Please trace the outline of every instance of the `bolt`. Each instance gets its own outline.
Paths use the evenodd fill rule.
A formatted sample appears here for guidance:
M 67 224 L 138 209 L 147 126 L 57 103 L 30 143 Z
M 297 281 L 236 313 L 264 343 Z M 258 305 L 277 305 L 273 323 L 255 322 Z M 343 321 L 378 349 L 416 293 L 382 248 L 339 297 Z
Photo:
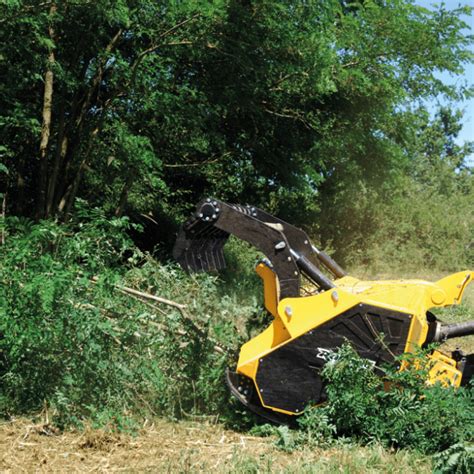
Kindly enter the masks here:
M 294 271 L 294 275 L 297 276 L 298 275 L 298 271 Z
M 212 201 L 210 200 L 212 199 L 208 198 L 207 197 L 206 202 L 210 203 Z
M 308 240 L 305 240 L 304 243 L 305 244 L 307 245 L 309 243 Z
M 285 313 L 289 318 L 293 315 L 293 311 L 291 307 L 292 306 L 286 306 L 285 309 Z
M 286 259 L 289 261 L 291 261 L 292 260 L 290 256 Z
M 263 361 L 263 358 L 259 360 L 260 363 L 264 362 Z
M 338 291 L 334 291 L 331 293 L 331 297 L 333 301 L 337 303 L 339 300 L 339 296 L 337 292 Z
M 240 392 L 242 392 L 242 388 L 240 385 L 238 388 L 239 393 Z
M 214 213 L 212 216 L 213 219 L 216 219 L 217 217 L 216 213 L 215 215 Z
M 199 218 L 202 218 L 203 217 L 203 213 L 199 213 Z
M 263 389 L 260 389 L 260 393 L 263 393 Z
M 215 206 L 217 205 L 217 202 L 215 201 L 214 200 L 212 204 Z
M 215 211 L 217 212 L 215 213 L 219 213 L 220 212 L 220 208 L 216 207 Z
M 210 219 L 207 215 L 205 218 L 205 221 L 209 221 Z
M 244 395 L 248 395 L 248 390 L 244 390 L 243 394 L 244 392 Z
M 286 243 L 283 241 L 278 242 L 275 246 L 275 250 L 280 250 L 285 248 L 286 247 Z

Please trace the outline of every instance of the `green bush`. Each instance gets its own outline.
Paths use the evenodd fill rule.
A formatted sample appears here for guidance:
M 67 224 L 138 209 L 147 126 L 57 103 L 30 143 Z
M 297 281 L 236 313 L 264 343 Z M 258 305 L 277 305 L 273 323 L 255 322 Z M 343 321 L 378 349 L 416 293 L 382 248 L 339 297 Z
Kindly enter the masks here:
M 405 356 L 409 365 L 406 370 L 400 371 L 390 367 L 383 378 L 376 376 L 367 361 L 360 358 L 350 346 L 343 346 L 336 357 L 323 368 L 322 375 L 327 384 L 326 389 L 329 401 L 323 406 L 307 409 L 304 415 L 299 419 L 300 431 L 297 436 L 297 443 L 327 442 L 335 436 L 339 438 L 346 437 L 365 443 L 376 441 L 386 446 L 414 449 L 427 454 L 438 452 L 460 442 L 472 440 L 474 436 L 473 392 L 472 388 L 446 388 L 439 384 L 429 385 L 424 384 L 429 366 L 425 353 Z M 390 389 L 386 390 L 387 383 Z
M 457 443 L 446 450 L 435 455 L 434 458 L 434 474 L 469 474 L 474 472 L 474 445 L 465 443 Z
M 216 277 L 207 275 L 188 276 L 175 265 L 162 265 L 135 249 L 127 235 L 128 219 L 107 219 L 99 210 L 80 210 L 81 220 L 63 226 L 49 220 L 38 223 L 12 218 L 6 219 L 6 242 L 0 249 L 0 413 L 4 416 L 21 413 L 36 413 L 47 405 L 60 425 L 80 422 L 86 418 L 100 425 L 109 423 L 126 428 L 134 418 L 157 415 L 176 417 L 192 414 L 219 415 L 232 421 L 228 392 L 224 380 L 224 368 L 233 359 L 235 350 L 245 334 L 239 336 L 235 328 L 258 311 L 257 302 L 250 297 L 250 305 L 242 304 L 234 293 L 222 298 Z M 185 309 L 140 299 L 116 290 L 116 285 L 124 285 L 185 304 Z

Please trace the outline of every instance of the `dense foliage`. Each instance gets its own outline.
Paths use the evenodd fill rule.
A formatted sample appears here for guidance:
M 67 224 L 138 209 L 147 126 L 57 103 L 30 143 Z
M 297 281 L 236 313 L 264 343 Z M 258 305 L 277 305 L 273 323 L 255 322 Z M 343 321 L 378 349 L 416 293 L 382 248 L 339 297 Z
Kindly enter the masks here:
M 0 137 L 1 179 L 6 194 L 6 213 L 38 218 L 57 216 L 68 220 L 78 196 L 116 216 L 127 214 L 152 226 L 152 243 L 169 239 L 169 223 L 178 222 L 197 200 L 208 193 L 235 202 L 252 202 L 309 228 L 347 260 L 387 234 L 419 194 L 417 186 L 436 201 L 453 194 L 472 197 L 472 172 L 467 168 L 459 185 L 457 174 L 471 148 L 454 146 L 461 116 L 446 110 L 431 123 L 422 102 L 440 94 L 449 99 L 461 99 L 470 93 L 467 85 L 446 86 L 437 77 L 438 70 L 458 74 L 472 57 L 460 14 L 469 14 L 469 7 L 427 10 L 408 0 L 320 1 L 191 1 L 121 0 L 36 2 L 7 0 L 0 3 Z M 426 236 L 432 221 L 424 222 L 424 208 L 414 216 L 405 217 Z M 397 233 L 400 241 L 412 232 L 409 227 Z M 442 204 L 435 212 L 445 213 L 453 203 Z M 466 225 L 472 230 L 472 215 L 466 216 Z
M 231 400 L 223 380 L 226 365 L 234 363 L 235 351 L 248 336 L 255 316 L 262 326 L 261 302 L 246 287 L 247 305 L 242 304 L 241 287 L 229 281 L 229 287 L 208 275 L 190 278 L 174 265 L 162 265 L 134 248 L 126 234 L 129 223 L 126 218 L 106 219 L 100 210 L 77 209 L 81 221 L 62 225 L 46 222 L 37 224 L 21 219 L 7 219 L 8 240 L 0 249 L 0 375 L 2 382 L 0 413 L 4 416 L 47 409 L 57 424 L 80 424 L 85 419 L 126 429 L 138 418 L 160 415 L 174 418 L 192 415 L 215 415 L 229 424 L 242 427 L 255 421 Z M 383 379 L 375 375 L 367 361 L 360 359 L 350 346 L 345 346 L 321 372 L 327 383 L 328 404 L 308 410 L 299 422 L 301 430 L 293 433 L 285 427 L 269 431 L 278 434 L 282 448 L 293 449 L 301 445 L 326 445 L 341 436 L 367 442 L 374 440 L 389 446 L 413 448 L 426 453 L 436 452 L 473 438 L 473 389 L 448 389 L 439 385 L 424 385 L 429 367 L 424 354 L 407 359 L 410 369 L 402 372 L 388 366 Z M 152 302 L 122 290 L 129 287 L 166 298 L 168 302 Z M 230 257 L 239 265 L 238 255 Z
M 47 406 L 58 423 L 78 423 L 87 418 L 103 423 L 108 421 L 119 426 L 139 416 L 165 415 L 174 417 L 189 413 L 221 414 L 230 413 L 227 391 L 222 379 L 225 367 L 239 339 L 245 337 L 245 321 L 259 310 L 257 301 L 250 298 L 248 304 L 237 303 L 236 296 L 221 296 L 214 277 L 204 275 L 191 279 L 174 266 L 164 266 L 133 249 L 125 231 L 130 225 L 125 218 L 105 219 L 100 211 L 91 212 L 78 211 L 82 221 L 63 226 L 47 222 L 36 224 L 20 219 L 9 219 L 7 223 L 8 238 L 6 244 L 0 247 L 0 412 L 3 417 L 20 412 L 36 412 Z M 185 310 L 159 303 L 153 304 L 117 290 L 116 282 L 188 305 Z M 236 326 L 242 328 L 241 337 L 236 334 Z M 91 278 L 101 275 L 97 282 Z
M 397 177 L 393 186 L 389 180 L 379 181 L 375 188 L 366 185 L 361 179 L 341 186 L 325 205 L 332 212 L 322 216 L 321 233 L 334 247 L 341 259 L 356 265 L 367 264 L 379 270 L 389 267 L 393 270 L 403 272 L 415 272 L 421 268 L 435 268 L 441 271 L 454 271 L 464 266 L 470 266 L 474 260 L 474 243 L 472 237 L 474 229 L 474 182 L 472 168 L 467 167 L 463 160 L 472 148 L 472 144 L 457 145 L 455 140 L 460 129 L 460 113 L 454 113 L 446 108 L 441 108 L 431 123 L 426 114 L 419 113 L 416 119 L 419 125 L 417 138 L 413 140 L 409 168 L 404 176 Z M 352 199 L 347 199 L 347 193 L 352 193 Z
M 300 430 L 291 430 L 287 427 L 274 428 L 267 425 L 255 429 L 257 433 L 275 434 L 279 437 L 277 443 L 282 449 L 291 450 L 307 446 L 326 446 L 355 439 L 365 443 L 378 442 L 393 448 L 412 448 L 424 453 L 435 453 L 455 447 L 438 458 L 446 463 L 451 454 L 459 453 L 460 472 L 471 472 L 465 467 L 473 464 L 472 447 L 468 444 L 474 437 L 473 391 L 471 386 L 456 390 L 444 387 L 439 383 L 430 386 L 420 382 L 427 379 L 430 366 L 426 352 L 402 357 L 408 368 L 401 372 L 392 367 L 387 367 L 383 378 L 376 376 L 368 362 L 360 358 L 350 345 L 342 347 L 329 363 L 323 368 L 322 375 L 326 382 L 328 400 L 325 405 L 307 409 L 298 422 Z

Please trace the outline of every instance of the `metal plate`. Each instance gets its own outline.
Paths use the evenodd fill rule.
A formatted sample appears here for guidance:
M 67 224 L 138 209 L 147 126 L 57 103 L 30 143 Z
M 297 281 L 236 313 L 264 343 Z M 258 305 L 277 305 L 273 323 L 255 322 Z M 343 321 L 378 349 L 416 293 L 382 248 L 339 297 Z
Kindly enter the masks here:
M 328 355 L 336 350 L 347 340 L 362 357 L 373 361 L 376 372 L 384 364 L 394 362 L 394 358 L 404 352 L 412 316 L 408 314 L 368 305 L 360 304 L 342 313 L 333 319 L 276 349 L 260 360 L 256 378 L 257 387 L 265 406 L 281 409 L 293 413 L 300 413 L 311 402 L 316 404 L 325 400 L 324 385 L 320 375 L 320 370 L 326 362 Z

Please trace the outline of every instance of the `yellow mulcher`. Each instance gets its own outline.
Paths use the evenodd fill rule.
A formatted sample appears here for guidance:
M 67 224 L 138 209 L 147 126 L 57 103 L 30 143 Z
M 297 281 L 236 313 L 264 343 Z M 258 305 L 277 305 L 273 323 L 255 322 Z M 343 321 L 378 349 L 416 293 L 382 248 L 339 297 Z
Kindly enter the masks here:
M 192 272 L 218 270 L 225 267 L 223 248 L 230 234 L 250 243 L 266 255 L 255 269 L 263 281 L 265 306 L 274 318 L 269 327 L 242 346 L 236 369 L 227 371 L 227 381 L 231 391 L 242 403 L 257 413 L 276 422 L 287 422 L 288 417 L 300 415 L 309 403 L 318 404 L 325 400 L 324 384 L 320 376 L 320 370 L 331 355 L 345 342 L 349 342 L 360 356 L 373 362 L 375 372 L 382 374 L 382 365 L 398 363 L 397 357 L 433 342 L 441 342 L 448 338 L 474 334 L 474 321 L 449 325 L 441 324 L 429 310 L 460 303 L 466 286 L 474 279 L 474 271 L 460 271 L 434 283 L 418 280 L 363 281 L 348 275 L 332 258 L 312 245 L 305 232 L 255 207 L 229 204 L 215 199 L 205 199 L 198 204 L 195 214 L 181 227 L 173 254 L 184 269 Z M 429 356 L 432 360 L 428 383 L 439 382 L 456 386 L 465 385 L 473 375 L 474 354 L 466 355 L 458 349 L 449 356 L 435 349 Z M 309 293 L 301 287 L 303 277 L 313 285 L 314 291 Z M 331 278 L 321 271 L 321 267 L 331 274 Z

